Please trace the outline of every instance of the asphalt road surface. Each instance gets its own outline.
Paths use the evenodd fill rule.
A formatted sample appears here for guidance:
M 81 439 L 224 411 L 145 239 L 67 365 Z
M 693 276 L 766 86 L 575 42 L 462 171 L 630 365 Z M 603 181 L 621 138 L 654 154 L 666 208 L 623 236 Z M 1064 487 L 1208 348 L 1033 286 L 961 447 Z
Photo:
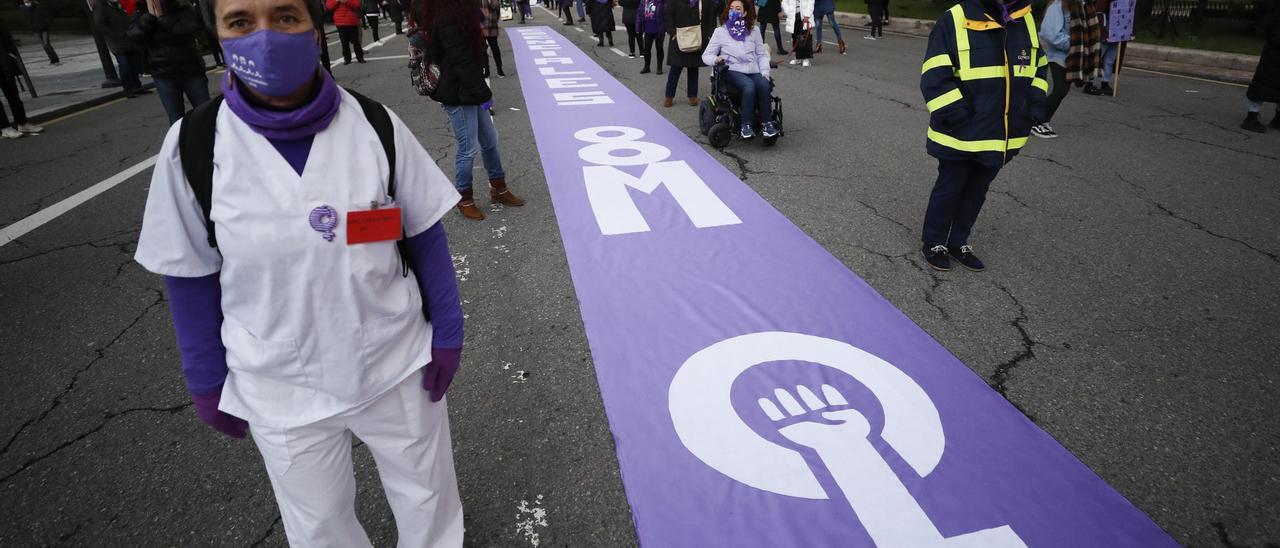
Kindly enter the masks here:
M 786 115 L 787 135 L 772 149 L 737 141 L 718 153 L 697 133 L 696 108 L 660 106 L 665 76 L 638 74 L 641 62 L 595 46 L 593 38 L 537 9 L 537 21 L 570 38 L 888 299 L 1178 540 L 1190 546 L 1280 546 L 1280 341 L 1280 190 L 1280 131 L 1258 136 L 1235 129 L 1242 113 L 1242 87 L 1129 71 L 1121 77 L 1118 98 L 1069 95 L 1055 120 L 1057 141 L 1034 140 L 995 182 L 972 239 L 989 271 L 934 273 L 919 256 L 919 227 L 936 165 L 924 152 L 925 113 L 917 82 L 925 41 L 898 35 L 871 43 L 848 29 L 849 55 L 822 53 L 811 68 L 781 67 L 775 74 Z M 196 419 L 185 390 L 161 280 L 132 262 L 151 170 L 146 170 L 0 249 L 0 545 L 283 545 L 286 539 L 260 457 L 250 441 L 222 438 Z M 529 201 L 524 208 L 487 208 L 484 222 L 467 222 L 454 212 L 445 219 L 468 317 L 464 363 L 448 399 L 469 545 L 483 546 L 626 546 L 637 542 L 559 234 L 506 35 L 501 40 L 508 78 L 493 80 L 504 161 L 512 188 Z M 155 155 L 167 126 L 157 97 L 148 94 L 49 124 L 44 135 L 0 143 L 0 227 L 9 225 Z M 446 173 L 452 173 L 453 140 L 442 109 L 409 89 L 402 37 L 368 52 L 369 64 L 334 67 L 339 82 L 388 104 L 407 122 Z M 358 511 L 376 545 L 393 545 L 396 531 L 368 451 L 357 447 Z M 614 38 L 625 52 L 625 31 Z

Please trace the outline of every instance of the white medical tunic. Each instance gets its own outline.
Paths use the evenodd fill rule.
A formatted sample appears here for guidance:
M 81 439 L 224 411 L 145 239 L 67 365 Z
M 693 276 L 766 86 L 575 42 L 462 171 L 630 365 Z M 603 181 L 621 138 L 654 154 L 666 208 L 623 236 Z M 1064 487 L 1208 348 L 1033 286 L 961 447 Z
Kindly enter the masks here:
M 223 320 L 221 331 L 229 371 L 218 408 L 254 424 L 283 428 L 305 425 L 354 408 L 384 393 L 430 361 L 431 327 L 423 317 L 421 295 L 414 276 L 402 277 L 402 264 L 393 241 L 346 244 L 346 213 L 385 201 L 389 168 L 381 143 L 356 100 L 343 89 L 340 110 L 327 128 L 316 135 L 301 177 L 274 147 L 225 106 L 217 114 L 211 210 L 219 248 L 209 247 L 203 215 L 182 170 L 178 148 L 179 122 L 167 133 L 153 175 L 135 259 L 150 272 L 179 278 L 219 274 Z M 438 222 L 459 200 L 458 192 L 394 112 L 397 194 L 406 235 L 415 236 Z M 331 242 L 312 222 L 312 212 L 327 205 L 338 212 Z

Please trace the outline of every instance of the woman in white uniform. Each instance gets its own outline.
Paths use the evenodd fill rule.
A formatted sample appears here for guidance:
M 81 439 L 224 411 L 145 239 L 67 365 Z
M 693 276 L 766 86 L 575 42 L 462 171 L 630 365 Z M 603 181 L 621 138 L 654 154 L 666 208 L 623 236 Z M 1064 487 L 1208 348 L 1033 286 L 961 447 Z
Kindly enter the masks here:
M 440 218 L 460 200 L 456 190 L 401 121 L 383 107 L 340 88 L 318 64 L 323 7 L 315 0 L 208 0 L 203 15 L 217 32 L 230 67 L 223 84 L 224 97 L 194 111 L 168 131 L 155 168 L 135 260 L 165 279 L 186 381 L 199 418 L 233 438 L 251 434 L 265 461 L 289 541 L 294 546 L 369 546 L 369 539 L 354 515 L 355 485 L 351 455 L 353 433 L 371 450 L 398 526 L 400 546 L 461 546 L 463 530 L 444 395 L 459 365 L 462 342 L 462 317 L 454 272 Z

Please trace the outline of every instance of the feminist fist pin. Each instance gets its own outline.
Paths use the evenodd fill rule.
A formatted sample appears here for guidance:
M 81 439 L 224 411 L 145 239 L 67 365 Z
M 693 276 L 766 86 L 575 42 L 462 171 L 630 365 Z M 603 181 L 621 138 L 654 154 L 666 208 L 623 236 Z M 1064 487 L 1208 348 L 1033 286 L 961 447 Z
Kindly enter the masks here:
M 338 217 L 337 212 L 330 206 L 326 205 L 322 205 L 313 209 L 309 215 L 309 222 L 312 229 L 322 233 L 324 240 L 332 242 L 335 236 L 333 229 L 337 227 L 338 221 Z

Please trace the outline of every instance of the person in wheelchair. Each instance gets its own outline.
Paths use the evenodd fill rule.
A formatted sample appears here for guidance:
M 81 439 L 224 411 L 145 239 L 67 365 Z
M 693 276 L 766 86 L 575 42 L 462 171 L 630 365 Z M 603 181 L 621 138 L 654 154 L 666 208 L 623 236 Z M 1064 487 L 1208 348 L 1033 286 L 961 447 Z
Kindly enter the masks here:
M 725 65 L 728 70 L 715 70 L 716 77 L 723 76 L 730 85 L 740 91 L 742 99 L 740 134 L 742 139 L 751 139 L 755 136 L 753 114 L 753 106 L 757 108 L 762 122 L 761 133 L 767 139 L 777 138 L 779 131 L 774 120 L 770 77 L 770 57 L 765 47 L 760 30 L 755 24 L 755 3 L 741 0 L 730 0 L 721 17 L 725 23 L 715 30 L 702 57 L 703 63 L 719 69 L 718 65 Z

